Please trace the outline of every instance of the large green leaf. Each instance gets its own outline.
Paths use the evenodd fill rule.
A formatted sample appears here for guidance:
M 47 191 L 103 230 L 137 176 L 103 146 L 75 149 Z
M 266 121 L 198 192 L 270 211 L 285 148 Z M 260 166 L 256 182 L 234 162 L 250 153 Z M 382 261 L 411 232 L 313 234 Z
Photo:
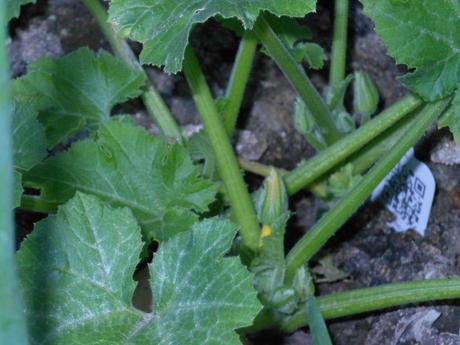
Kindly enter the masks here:
M 238 337 L 232 330 L 250 324 L 261 308 L 252 284 L 252 276 L 242 265 L 238 257 L 222 257 L 229 249 L 236 232 L 236 227 L 226 220 L 211 219 L 195 225 L 190 232 L 181 233 L 164 244 L 155 256 L 151 271 L 154 308 L 158 314 L 158 331 L 151 344 L 205 344 L 209 345 L 232 344 L 240 344 Z M 164 340 L 164 330 L 173 330 Z
M 439 120 L 438 124 L 440 128 L 448 127 L 453 135 L 454 139 L 457 144 L 460 144 L 460 89 L 457 89 L 456 93 L 452 101 L 452 104 Z
M 175 73 L 181 70 L 185 49 L 187 45 L 190 32 L 194 24 L 204 22 L 210 18 L 219 15 L 225 18 L 235 17 L 241 21 L 246 29 L 251 29 L 261 10 L 266 10 L 278 16 L 282 15 L 300 17 L 315 10 L 317 0 L 287 0 L 283 1 L 275 0 L 180 0 L 173 1 L 168 0 L 112 0 L 110 8 L 110 20 L 119 30 L 122 35 L 143 43 L 144 47 L 141 56 L 141 62 L 165 67 L 165 71 Z
M 27 171 L 40 162 L 47 154 L 47 146 L 44 129 L 40 122 L 36 119 L 36 112 L 30 107 L 24 104 L 16 104 L 14 109 L 12 125 L 13 147 L 14 165 L 15 169 L 14 202 L 14 207 L 19 207 L 21 196 L 23 191 L 21 182 L 22 178 L 22 172 Z
M 12 126 L 14 154 L 14 165 L 17 170 L 26 171 L 30 169 L 44 158 L 47 153 L 47 147 L 44 128 L 38 120 L 36 112 L 30 107 L 24 104 L 16 104 L 13 116 L 13 122 Z
M 35 3 L 35 1 L 33 0 L 6 0 L 6 10 L 7 20 L 14 18 L 19 16 L 21 6 L 30 3 Z
M 145 313 L 133 308 L 131 301 L 135 286 L 132 275 L 138 262 L 142 244 L 140 232 L 135 219 L 129 209 L 113 209 L 105 205 L 95 197 L 78 193 L 75 197 L 59 210 L 58 214 L 38 223 L 33 233 L 26 239 L 17 255 L 17 259 L 22 287 L 26 297 L 26 313 L 33 344 L 48 345 L 74 344 L 123 345 L 151 345 L 239 344 L 238 336 L 233 330 L 250 324 L 260 308 L 252 283 L 250 274 L 235 257 L 223 257 L 236 233 L 236 227 L 227 221 L 211 220 L 195 225 L 191 231 L 179 235 L 161 245 L 150 268 L 151 283 L 154 305 L 152 313 Z
M 214 199 L 216 188 L 213 183 L 200 177 L 198 167 L 194 166 L 185 149 L 178 144 L 170 145 L 163 140 L 150 135 L 142 128 L 132 125 L 125 121 L 112 120 L 101 126 L 96 140 L 90 139 L 74 143 L 68 151 L 48 159 L 24 175 L 24 184 L 41 188 L 41 197 L 51 203 L 60 204 L 72 197 L 76 191 L 94 194 L 116 206 L 126 206 L 131 208 L 149 238 L 153 237 L 158 240 L 164 240 L 179 232 L 186 230 L 199 218 L 195 212 L 204 212 Z
M 15 96 L 22 102 L 34 104 L 39 112 L 39 119 L 45 126 L 47 136 L 50 146 L 54 146 L 69 135 L 86 128 L 95 130 L 99 124 L 108 120 L 113 106 L 126 101 L 130 98 L 138 96 L 141 92 L 141 87 L 144 83 L 144 74 L 139 70 L 130 68 L 124 63 L 103 50 L 96 54 L 84 47 L 72 53 L 59 59 L 43 58 L 31 64 L 27 75 L 15 81 L 14 86 Z
M 26 313 L 32 344 L 108 344 L 112 341 L 118 342 L 128 336 L 134 325 L 142 321 L 142 314 L 131 307 L 131 299 L 135 286 L 132 275 L 139 260 L 139 254 L 142 248 L 141 233 L 136 221 L 129 209 L 112 209 L 106 206 L 95 197 L 78 194 L 71 201 L 59 210 L 58 215 L 53 215 L 37 224 L 33 232 L 22 244 L 17 256 L 17 261 L 20 280 L 26 303 Z
M 450 94 L 457 88 L 460 81 L 460 0 L 439 1 L 427 0 L 361 0 L 364 5 L 365 13 L 375 22 L 377 31 L 384 41 L 390 54 L 401 64 L 405 64 L 417 70 L 405 76 L 403 80 L 408 87 L 428 101 L 434 101 Z

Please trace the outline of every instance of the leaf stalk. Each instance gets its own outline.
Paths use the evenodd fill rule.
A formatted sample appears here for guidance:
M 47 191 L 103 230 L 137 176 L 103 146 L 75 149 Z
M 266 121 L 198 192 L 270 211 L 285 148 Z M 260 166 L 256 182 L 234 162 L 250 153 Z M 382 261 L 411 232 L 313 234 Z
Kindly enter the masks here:
M 190 45 L 186 50 L 183 70 L 187 80 L 213 150 L 217 164 L 220 176 L 224 183 L 227 195 L 234 212 L 235 217 L 241 228 L 240 230 L 244 246 L 256 253 L 258 247 L 260 230 L 255 210 L 238 165 L 237 159 L 235 155 L 226 130 L 202 71 L 197 58 Z
M 240 44 L 227 88 L 225 97 L 227 101 L 223 114 L 225 128 L 230 137 L 233 135 L 243 99 L 256 51 L 257 45 L 257 40 L 253 32 L 249 31 L 245 31 Z
M 346 68 L 347 38 L 348 25 L 349 7 L 349 0 L 335 0 L 335 6 L 334 25 L 332 46 L 331 55 L 331 63 L 329 81 L 331 86 L 341 81 L 345 78 Z
M 322 129 L 326 142 L 330 145 L 337 141 L 343 136 L 337 128 L 333 117 L 328 107 L 315 88 L 303 69 L 296 61 L 287 48 L 273 30 L 263 15 L 260 15 L 253 29 L 261 43 L 262 43 L 288 79 L 306 105 L 309 111 L 313 115 L 318 126 Z

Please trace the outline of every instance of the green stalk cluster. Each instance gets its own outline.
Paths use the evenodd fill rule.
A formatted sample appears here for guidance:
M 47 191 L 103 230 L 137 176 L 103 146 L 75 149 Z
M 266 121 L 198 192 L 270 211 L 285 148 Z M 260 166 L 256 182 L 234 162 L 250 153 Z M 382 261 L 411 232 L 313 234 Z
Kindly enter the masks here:
M 191 47 L 187 48 L 184 66 L 184 71 L 202 120 L 216 159 L 220 176 L 224 183 L 227 195 L 240 228 L 244 247 L 256 253 L 260 242 L 260 229 L 252 202 L 242 176 L 229 138 L 234 131 L 258 42 L 262 43 L 293 86 L 321 129 L 328 147 L 312 158 L 300 164 L 296 169 L 283 175 L 287 193 L 291 195 L 311 185 L 348 160 L 352 162 L 356 172 L 363 172 L 384 152 L 390 152 L 378 161 L 366 175 L 360 184 L 355 187 L 298 242 L 287 256 L 287 269 L 286 280 L 291 279 L 295 271 L 307 263 L 340 227 L 359 207 L 405 153 L 423 134 L 426 129 L 448 105 L 449 99 L 424 106 L 418 116 L 414 113 L 423 106 L 423 101 L 415 96 L 409 95 L 386 110 L 346 137 L 338 129 L 330 110 L 310 81 L 304 70 L 296 61 L 290 52 L 271 27 L 262 14 L 251 31 L 244 34 L 232 73 L 226 95 L 227 102 L 223 114 L 219 113 L 195 55 Z M 321 313 L 326 319 L 370 311 L 402 304 L 460 297 L 460 279 L 446 279 L 392 284 L 329 295 L 317 299 Z M 331 85 L 342 81 L 345 76 L 349 0 L 336 0 L 336 6 L 330 77 Z M 144 102 L 164 134 L 182 140 L 180 130 L 170 112 L 154 87 L 149 85 L 143 96 Z M 107 16 L 101 4 L 95 0 L 82 0 L 96 19 L 115 52 L 129 64 L 139 66 L 129 47 L 115 35 L 107 20 Z M 284 323 L 283 329 L 290 331 L 308 324 L 308 317 L 305 308 Z M 252 330 L 270 326 L 273 322 L 263 311 Z M 266 173 L 266 167 L 243 161 L 249 169 Z M 46 205 L 40 205 L 39 200 L 24 200 L 32 206 L 46 209 Z

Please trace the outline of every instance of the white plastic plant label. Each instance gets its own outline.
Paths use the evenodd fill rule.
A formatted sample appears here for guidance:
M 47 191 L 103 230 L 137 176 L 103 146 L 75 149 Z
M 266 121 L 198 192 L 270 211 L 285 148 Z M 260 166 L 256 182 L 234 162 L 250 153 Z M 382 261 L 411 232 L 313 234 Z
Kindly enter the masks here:
M 414 155 L 414 150 L 411 148 L 401 160 L 377 187 L 372 194 L 371 200 L 380 200 L 390 212 L 394 214 L 395 220 L 387 224 L 393 229 L 401 232 L 413 229 L 424 236 L 432 206 L 435 189 L 435 180 L 428 166 L 416 159 Z

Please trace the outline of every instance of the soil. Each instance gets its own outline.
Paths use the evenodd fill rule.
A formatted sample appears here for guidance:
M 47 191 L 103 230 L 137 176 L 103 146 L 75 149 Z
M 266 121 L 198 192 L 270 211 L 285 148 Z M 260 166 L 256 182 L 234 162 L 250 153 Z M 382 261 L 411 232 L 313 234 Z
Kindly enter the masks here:
M 391 282 L 460 275 L 460 165 L 459 148 L 453 145 L 449 133 L 431 131 L 417 146 L 415 155 L 429 166 L 435 177 L 437 188 L 429 224 L 424 237 L 413 231 L 402 233 L 391 230 L 387 225 L 393 216 L 377 203 L 367 203 L 347 223 L 316 258 L 315 263 L 327 256 L 332 257 L 332 264 L 349 275 L 340 281 L 317 284 L 318 294 L 323 294 Z M 314 151 L 296 131 L 292 122 L 292 110 L 295 93 L 275 64 L 260 53 L 256 59 L 239 121 L 235 145 L 238 154 L 244 158 L 290 170 L 302 160 L 314 155 Z M 12 76 L 17 77 L 25 73 L 28 64 L 43 56 L 61 56 L 81 46 L 88 46 L 93 49 L 109 49 L 94 20 L 78 0 L 39 0 L 37 4 L 24 7 L 22 19 L 13 21 L 11 28 L 10 57 L 12 65 Z M 460 323 L 460 304 L 456 302 L 436 302 L 402 307 L 328 322 L 334 344 L 424 344 L 456 344 Z M 405 70 L 386 55 L 384 46 L 373 30 L 372 23 L 362 15 L 360 6 L 353 1 L 349 33 L 348 72 L 360 69 L 368 72 L 376 83 L 382 99 L 380 107 L 388 106 L 403 96 L 407 91 L 396 78 Z M 195 30 L 192 41 L 197 51 L 215 96 L 223 95 L 238 44 L 238 38 L 215 22 L 210 21 Z M 194 132 L 200 125 L 200 120 L 182 75 L 168 76 L 150 66 L 148 72 L 181 126 Z M 319 205 L 309 193 L 301 192 L 292 200 L 291 209 L 296 213 L 290 222 L 287 243 L 291 244 L 313 225 Z M 306 21 L 314 32 L 314 39 L 328 51 L 331 43 L 331 1 L 319 1 L 318 13 L 307 17 Z M 306 328 L 288 336 L 274 331 L 263 332 L 247 340 L 255 344 L 313 344 Z M 123 107 L 123 112 L 128 112 L 153 133 L 159 132 L 138 99 Z M 18 211 L 16 217 L 18 228 L 18 242 L 42 216 Z M 324 94 L 327 78 L 327 69 L 308 73 L 320 91 Z M 261 183 L 261 178 L 248 174 L 247 181 L 253 189 Z M 133 43 L 136 52 L 141 48 Z

